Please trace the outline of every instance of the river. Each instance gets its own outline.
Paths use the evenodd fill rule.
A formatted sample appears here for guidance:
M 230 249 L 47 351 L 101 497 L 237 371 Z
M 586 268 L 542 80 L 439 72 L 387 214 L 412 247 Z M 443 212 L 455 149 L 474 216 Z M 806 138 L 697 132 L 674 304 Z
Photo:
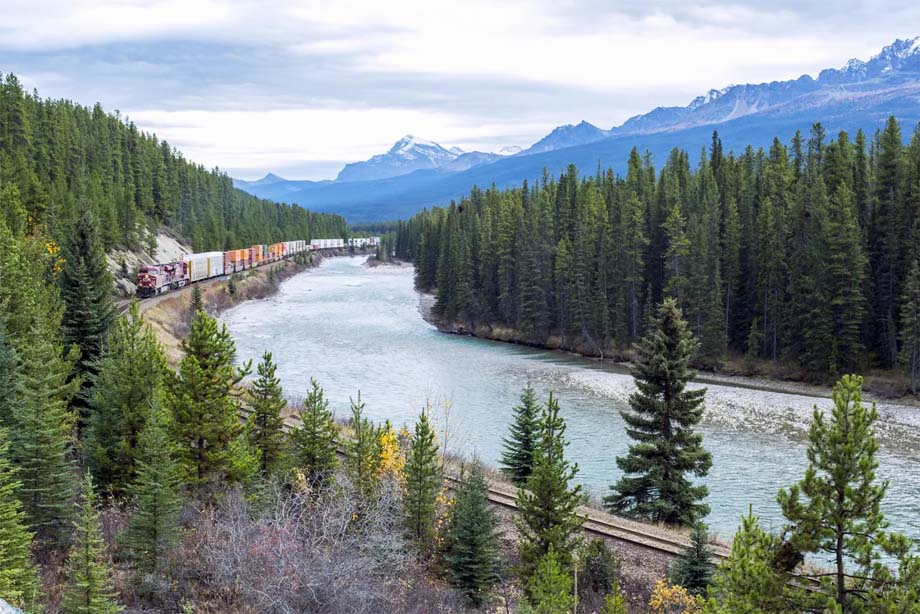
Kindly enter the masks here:
M 303 398 L 313 377 L 320 381 L 338 417 L 349 415 L 349 398 L 361 393 L 369 418 L 410 426 L 426 403 L 433 403 L 433 414 L 442 429 L 446 426 L 448 450 L 496 465 L 514 406 L 523 387 L 530 381 L 543 399 L 550 390 L 559 398 L 570 444 L 566 454 L 579 465 L 578 479 L 592 497 L 599 499 L 619 476 L 614 458 L 625 453 L 629 443 L 620 414 L 632 389 L 632 379 L 622 369 L 571 355 L 441 333 L 421 318 L 410 266 L 367 268 L 362 257 L 328 259 L 318 268 L 286 281 L 277 295 L 266 300 L 243 303 L 222 316 L 236 341 L 239 360 L 259 359 L 266 348 L 273 353 L 286 394 L 293 399 Z M 714 462 L 707 479 L 710 529 L 725 537 L 732 535 L 750 504 L 767 528 L 778 528 L 782 519 L 775 501 L 777 490 L 801 478 L 804 471 L 806 435 L 813 405 L 829 409 L 829 399 L 719 385 L 707 385 L 706 410 L 700 429 Z M 879 476 L 891 482 L 883 508 L 893 528 L 920 539 L 920 410 L 893 405 L 879 406 Z

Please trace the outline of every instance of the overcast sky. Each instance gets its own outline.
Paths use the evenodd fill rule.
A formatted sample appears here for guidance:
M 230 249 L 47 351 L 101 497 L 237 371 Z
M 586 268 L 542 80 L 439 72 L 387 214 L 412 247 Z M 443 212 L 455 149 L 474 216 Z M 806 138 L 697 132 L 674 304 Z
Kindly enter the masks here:
M 496 150 L 505 145 L 529 145 L 557 125 L 587 120 L 605 129 L 659 105 L 685 105 L 698 94 L 733 83 L 788 79 L 842 65 L 851 57 L 866 59 L 892 40 L 920 35 L 920 3 L 837 0 L 807 3 L 786 0 L 697 3 L 666 0 L 557 0 L 365 1 L 149 0 L 4 0 L 0 16 L 0 72 L 15 72 L 29 89 L 37 88 L 41 95 L 118 109 L 142 128 L 170 141 L 191 159 L 251 180 L 270 170 L 290 178 L 333 178 L 342 165 L 383 151 L 407 132 L 462 149 Z

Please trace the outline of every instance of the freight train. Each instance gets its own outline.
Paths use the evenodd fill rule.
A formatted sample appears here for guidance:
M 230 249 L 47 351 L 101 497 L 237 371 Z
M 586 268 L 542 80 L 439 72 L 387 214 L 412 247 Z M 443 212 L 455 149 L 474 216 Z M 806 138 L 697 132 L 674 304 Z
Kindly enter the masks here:
M 277 261 L 303 252 L 345 248 L 348 245 L 355 245 L 350 239 L 348 243 L 342 239 L 314 239 L 309 244 L 304 240 L 289 241 L 272 244 L 257 244 L 248 248 L 190 254 L 184 256 L 181 261 L 144 266 L 139 271 L 136 278 L 137 296 L 141 298 L 152 297 L 203 280 L 228 275 Z M 379 246 L 380 237 L 372 237 L 362 240 L 362 247 Z

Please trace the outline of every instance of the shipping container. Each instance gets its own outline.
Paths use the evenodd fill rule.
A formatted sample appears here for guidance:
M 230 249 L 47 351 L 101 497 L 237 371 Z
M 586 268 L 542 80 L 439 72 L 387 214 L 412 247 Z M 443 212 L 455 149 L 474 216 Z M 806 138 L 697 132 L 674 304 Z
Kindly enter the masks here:
M 224 274 L 224 252 L 204 252 L 206 253 L 190 254 L 183 257 L 183 261 L 188 264 L 188 277 L 192 282 L 219 276 Z

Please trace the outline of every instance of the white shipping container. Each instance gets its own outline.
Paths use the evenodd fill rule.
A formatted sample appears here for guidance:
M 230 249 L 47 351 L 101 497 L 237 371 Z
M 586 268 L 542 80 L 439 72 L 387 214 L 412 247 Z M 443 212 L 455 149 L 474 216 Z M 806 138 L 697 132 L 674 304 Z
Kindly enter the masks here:
M 216 251 L 194 254 L 190 254 L 183 257 L 183 260 L 188 263 L 189 272 L 189 280 L 193 282 L 217 276 L 224 275 L 224 256 L 223 252 Z

